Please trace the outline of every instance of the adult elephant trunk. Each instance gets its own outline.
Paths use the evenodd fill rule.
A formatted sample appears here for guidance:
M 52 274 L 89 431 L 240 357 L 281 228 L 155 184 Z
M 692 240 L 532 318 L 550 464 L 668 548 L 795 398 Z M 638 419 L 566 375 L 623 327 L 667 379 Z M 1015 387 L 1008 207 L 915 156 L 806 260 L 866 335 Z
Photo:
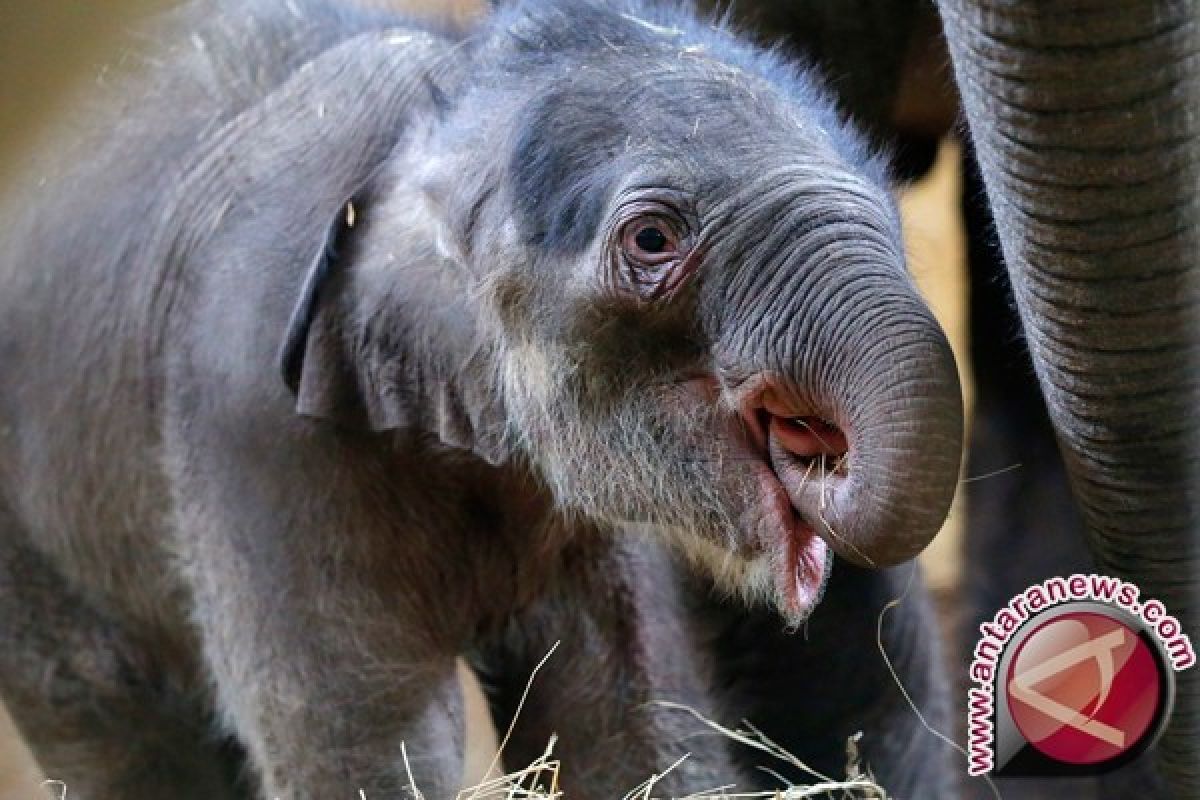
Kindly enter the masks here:
M 939 0 L 959 87 L 1032 355 L 1100 569 L 1141 585 L 1144 595 L 1159 598 L 1194 637 L 1199 631 L 1197 486 L 1200 418 L 1197 373 L 1200 235 L 1200 91 L 1197 10 L 1193 3 L 1144 0 L 1081 0 L 1068 4 L 988 0 Z M 1173 797 L 1200 797 L 1200 670 L 1179 673 L 1177 705 L 1159 749 L 1159 763 Z

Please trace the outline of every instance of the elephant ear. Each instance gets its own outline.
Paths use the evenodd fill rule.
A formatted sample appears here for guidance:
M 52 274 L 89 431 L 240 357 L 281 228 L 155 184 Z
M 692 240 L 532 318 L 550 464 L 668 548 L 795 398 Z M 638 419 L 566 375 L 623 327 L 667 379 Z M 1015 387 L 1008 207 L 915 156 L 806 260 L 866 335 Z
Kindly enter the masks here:
M 342 205 L 324 234 L 306 272 L 298 300 L 291 314 L 279 358 L 284 382 L 296 397 L 296 410 L 303 415 L 329 418 L 346 425 L 369 427 L 376 430 L 389 428 L 382 408 L 376 408 L 374 416 L 364 404 L 355 386 L 354 370 L 345 355 L 342 331 L 331 301 L 322 303 L 323 296 L 336 293 L 347 276 L 336 274 L 340 254 L 350 243 L 350 234 L 355 222 L 356 204 L 351 200 Z
M 414 320 L 395 318 L 403 313 L 403 298 L 389 297 L 386 288 L 372 306 L 381 310 L 362 319 L 364 304 L 355 300 L 364 287 L 353 285 L 364 277 L 354 271 L 362 249 L 358 233 L 364 211 L 371 206 L 371 196 L 363 191 L 342 205 L 325 232 L 307 270 L 279 354 L 283 379 L 296 398 L 296 413 L 329 420 L 342 427 L 377 432 L 406 429 L 434 435 L 446 446 L 471 452 L 494 466 L 506 462 L 511 455 L 505 432 L 505 416 L 500 398 L 482 380 L 469 380 L 471 361 L 455 375 L 445 373 L 446 367 L 421 363 L 423 347 L 413 345 Z M 438 341 L 458 353 L 473 353 L 474 330 L 445 331 Z

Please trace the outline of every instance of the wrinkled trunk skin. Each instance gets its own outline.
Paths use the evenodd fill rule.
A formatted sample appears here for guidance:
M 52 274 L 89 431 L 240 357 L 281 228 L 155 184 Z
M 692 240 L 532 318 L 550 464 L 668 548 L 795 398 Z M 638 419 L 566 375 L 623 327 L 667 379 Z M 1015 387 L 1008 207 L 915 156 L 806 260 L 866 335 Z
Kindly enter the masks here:
M 1161 599 L 1194 639 L 1200 632 L 1197 483 L 1200 417 L 1197 376 L 1200 238 L 1200 74 L 1196 6 L 1186 2 L 1076 0 L 1071 3 L 1031 3 L 1014 0 L 939 0 L 954 67 L 1031 352 L 1100 570 L 1138 583 L 1144 596 Z M 1156 755 L 1171 798 L 1200 797 L 1200 715 L 1197 711 L 1200 668 L 1177 674 L 1177 706 Z
M 872 275 L 868 268 L 849 267 L 820 276 L 801 295 L 820 312 L 793 316 L 784 330 L 794 330 L 809 323 L 805 333 L 790 337 L 781 332 L 778 339 L 799 343 L 796 348 L 780 347 L 780 372 L 812 390 L 818 407 L 844 427 L 851 443 L 845 480 L 803 480 L 787 486 L 792 503 L 840 556 L 863 567 L 892 566 L 916 557 L 939 531 L 949 510 L 960 469 L 964 426 L 961 387 L 950 346 L 935 319 L 909 284 L 893 275 Z
M 783 480 L 794 509 L 839 556 L 862 567 L 890 567 L 915 557 L 939 531 L 949 509 L 960 469 L 963 434 L 963 405 L 957 370 L 948 341 L 906 274 L 897 225 L 881 202 L 865 190 L 845 183 L 839 194 L 813 180 L 798 196 L 786 195 L 782 208 L 765 202 L 754 209 L 762 218 L 744 222 L 752 230 L 806 231 L 792 249 L 784 248 L 789 265 L 739 275 L 742 284 L 709 286 L 716 297 L 705 306 L 719 309 L 717 359 L 750 374 L 774 375 L 817 414 L 834 421 L 846 434 L 849 446 L 845 476 L 772 457 L 772 467 Z M 842 200 L 833 211 L 820 208 L 831 196 Z M 748 263 L 770 263 L 765 257 L 750 255 Z M 766 239 L 764 250 L 779 249 L 773 238 Z M 718 254 L 733 263 L 739 257 Z

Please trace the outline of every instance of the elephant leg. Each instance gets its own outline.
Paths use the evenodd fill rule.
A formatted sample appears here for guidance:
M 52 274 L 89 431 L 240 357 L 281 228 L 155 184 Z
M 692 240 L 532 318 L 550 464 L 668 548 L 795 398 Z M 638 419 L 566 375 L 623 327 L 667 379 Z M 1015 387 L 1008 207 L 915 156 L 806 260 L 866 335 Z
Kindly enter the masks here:
M 37 554 L 24 546 L 0 508 L 0 666 L 0 694 L 48 779 L 65 783 L 69 797 L 85 800 L 155 800 L 168 797 L 183 800 L 233 800 L 250 796 L 239 782 L 241 752 L 234 744 L 220 739 L 202 700 L 173 682 L 154 662 L 153 652 L 71 590 L 54 569 Z
M 1016 593 L 1048 577 L 1093 569 L 1085 543 L 1083 523 L 1078 514 L 1045 405 L 1022 335 L 1010 284 L 998 246 L 984 188 L 970 152 L 964 156 L 962 208 L 967 247 L 971 362 L 974 366 L 975 402 L 967 460 L 965 550 L 963 582 L 968 596 L 967 647 L 973 646 L 979 623 L 990 617 Z
M 1123 0 L 1061 4 L 939 0 L 954 70 L 1030 350 L 1098 570 L 1137 584 L 1143 596 L 1159 599 L 1193 637 L 1199 625 L 1200 505 L 1196 488 L 1200 472 L 1200 382 L 1197 378 L 1200 254 L 1200 118 L 1193 112 L 1200 100 L 1200 65 L 1195 56 L 1200 17 L 1195 4 Z M 1157 765 L 1172 797 L 1200 796 L 1200 673 L 1194 669 L 1177 674 L 1175 706 L 1157 750 Z
M 846 776 L 848 738 L 861 731 L 858 747 L 863 765 L 896 797 L 948 798 L 953 796 L 949 749 L 922 725 L 891 676 L 877 648 L 877 627 L 880 614 L 890 601 L 903 596 L 903 601 L 886 613 L 881 641 L 905 689 L 930 725 L 942 733 L 950 729 L 944 672 L 935 618 L 919 574 L 910 576 L 916 565 L 878 571 L 862 570 L 838 561 L 835 566 L 824 598 L 801 631 L 788 632 L 775 612 L 758 608 L 749 610 L 714 597 L 701 586 L 697 593 L 701 618 L 712 620 L 718 679 L 733 719 L 747 719 L 782 747 L 824 775 L 837 779 Z M 748 774 L 754 775 L 764 791 L 780 787 L 760 766 L 772 768 L 794 783 L 813 783 L 813 776 L 767 760 L 763 753 L 742 748 L 736 754 Z
M 244 747 L 262 797 L 295 800 L 356 796 L 359 791 L 372 800 L 395 800 L 409 794 L 411 784 L 430 800 L 454 797 L 461 783 L 464 739 L 463 701 L 456 670 L 454 632 L 408 591 L 412 575 L 432 570 L 422 558 L 405 562 L 394 543 L 419 539 L 423 531 L 414 525 L 401 535 L 365 513 L 364 488 L 340 473 L 317 493 L 310 482 L 282 467 L 255 465 L 254 474 L 265 477 L 248 492 L 232 459 L 247 457 L 231 448 L 195 449 L 176 482 L 178 547 L 186 564 L 204 659 L 215 686 L 218 708 Z
M 966 485 L 967 519 L 964 542 L 966 604 L 956 642 L 960 663 L 968 664 L 982 624 L 1017 593 L 1050 577 L 1095 571 L 1094 562 L 1086 547 L 1085 528 L 1076 506 L 1048 413 L 1022 334 L 1008 275 L 998 246 L 985 191 L 977 166 L 968 147 L 963 160 L 963 215 L 967 244 L 970 309 L 971 360 L 974 367 L 975 404 L 968 453 L 967 475 L 979 477 Z M 1003 794 L 1024 800 L 1055 800 L 1066 793 L 1075 798 L 1122 798 L 1157 782 L 1147 756 L 1102 778 L 999 779 Z M 970 781 L 964 790 L 971 799 L 991 797 L 990 790 L 979 781 Z M 955 687 L 961 721 L 965 719 L 966 682 Z
M 516 720 L 504 757 L 507 769 L 522 768 L 543 753 L 551 736 L 557 734 L 556 754 L 562 761 L 562 788 L 569 798 L 617 799 L 688 754 L 688 758 L 655 785 L 654 796 L 679 797 L 739 781 L 728 758 L 727 743 L 685 710 L 660 705 L 660 701 L 681 705 L 714 719 L 708 656 L 700 651 L 681 597 L 682 581 L 671 558 L 658 543 L 629 536 L 615 539 L 590 535 L 565 555 L 559 579 L 550 593 L 517 615 L 495 639 L 483 645 L 473 658 L 491 702 L 496 726 L 501 735 L 510 725 L 533 669 L 558 641 L 558 648 L 531 685 L 530 693 Z
M 957 663 L 968 664 L 979 633 L 979 626 L 1020 591 L 1051 576 L 1090 571 L 1092 561 L 1086 550 L 1083 530 L 1039 386 L 1022 336 L 1011 288 L 995 236 L 990 210 L 976 164 L 967 144 L 962 164 L 963 184 L 962 207 L 967 246 L 971 364 L 974 372 L 975 398 L 967 460 L 966 511 L 962 584 L 965 604 L 956 633 Z M 1025 779 L 1004 782 L 1002 792 L 1023 799 L 1069 797 L 1096 798 L 1096 780 L 1089 778 L 1045 780 Z M 972 800 L 991 798 L 991 790 L 981 781 L 966 780 L 962 790 Z M 962 674 L 954 689 L 961 731 L 965 721 L 966 675 Z

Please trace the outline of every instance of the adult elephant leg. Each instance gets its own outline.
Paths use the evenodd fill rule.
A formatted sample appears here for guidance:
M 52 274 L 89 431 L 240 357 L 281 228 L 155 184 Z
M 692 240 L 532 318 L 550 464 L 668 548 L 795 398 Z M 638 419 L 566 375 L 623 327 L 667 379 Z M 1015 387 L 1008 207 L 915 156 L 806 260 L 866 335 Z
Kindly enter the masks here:
M 1012 291 L 995 237 L 993 224 L 976 163 L 969 152 L 963 158 L 963 215 L 967 246 L 970 337 L 970 359 L 974 369 L 975 398 L 965 474 L 976 477 L 964 486 L 967 513 L 964 540 L 964 584 L 966 597 L 964 653 L 969 654 L 979 634 L 978 624 L 988 619 L 1016 593 L 1051 576 L 1090 571 L 1093 565 L 1085 546 L 1083 525 L 1071 492 L 1044 401 L 1021 334 L 1021 326 L 1013 306 Z
M 965 474 L 981 477 L 966 484 L 966 520 L 963 547 L 963 610 L 956 629 L 955 664 L 967 665 L 980 634 L 979 627 L 1019 591 L 1050 576 L 1089 572 L 1094 568 L 1085 546 L 1082 520 L 1074 502 L 1046 408 L 1023 338 L 978 167 L 968 147 L 963 159 L 962 209 L 967 246 L 971 362 L 974 368 L 975 399 Z M 1092 800 L 1098 796 L 1095 777 L 1068 779 L 1017 778 L 1002 784 L 1002 794 L 1026 800 L 1053 800 L 1066 796 L 1079 800 Z M 985 800 L 993 796 L 990 787 L 980 780 L 965 780 L 964 799 Z M 956 707 L 964 707 L 969 679 L 964 670 L 957 671 Z M 959 722 L 966 725 L 965 708 Z
M 998 0 L 939 0 L 956 75 L 1032 355 L 1099 569 L 1140 584 L 1144 595 L 1159 598 L 1194 636 L 1198 629 L 1198 559 L 1197 449 L 1198 437 L 1197 325 L 1200 223 L 1200 63 L 1196 59 L 1198 29 L 1194 4 L 1143 0 L 1080 0 L 1069 5 Z M 1174 798 L 1200 795 L 1200 670 L 1179 673 L 1177 704 L 1159 749 L 1159 765 Z
M 971 362 L 974 366 L 975 399 L 966 474 L 985 478 L 966 484 L 966 517 L 963 564 L 966 607 L 958 631 L 956 663 L 967 665 L 979 636 L 979 626 L 1021 590 L 1050 576 L 1092 572 L 1096 567 L 1086 547 L 1084 526 L 1073 497 L 1050 419 L 1024 341 L 978 166 L 969 147 L 963 157 L 963 215 L 967 246 Z M 1079 800 L 1101 797 L 1143 796 L 1156 779 L 1148 757 L 1141 758 L 1104 777 L 1102 789 L 1095 778 L 999 779 L 1003 793 L 1027 800 L 1056 800 L 1066 795 Z M 969 780 L 964 790 L 969 800 L 985 800 L 993 795 L 983 781 Z M 959 698 L 966 698 L 966 674 L 955 688 Z

